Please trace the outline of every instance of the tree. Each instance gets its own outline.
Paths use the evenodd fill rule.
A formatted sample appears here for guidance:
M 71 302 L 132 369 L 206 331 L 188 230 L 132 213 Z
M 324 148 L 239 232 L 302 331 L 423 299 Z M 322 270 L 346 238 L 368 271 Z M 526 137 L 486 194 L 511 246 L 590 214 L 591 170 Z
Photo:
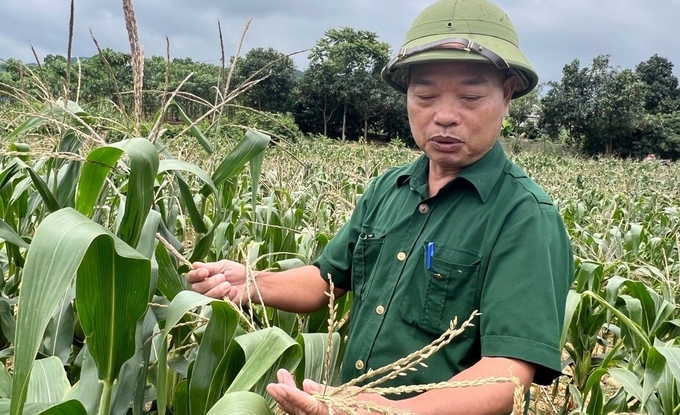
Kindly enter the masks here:
M 541 86 L 539 86 L 529 93 L 515 100 L 511 101 L 509 112 L 509 116 L 516 131 L 519 136 L 526 136 L 526 138 L 535 139 L 534 131 L 537 131 L 536 120 L 540 110 L 540 96 Z
M 242 95 L 244 104 L 262 111 L 283 112 L 289 111 L 292 103 L 292 95 L 296 80 L 296 67 L 291 57 L 273 49 L 254 48 L 250 50 L 243 58 L 237 61 L 234 73 L 234 81 L 239 84 L 249 80 L 264 78 Z
M 646 61 L 642 62 L 636 66 L 635 71 L 638 78 L 647 85 L 648 89 L 645 99 L 645 109 L 651 113 L 663 113 L 667 114 L 680 109 L 680 93 L 678 89 L 678 79 L 673 73 L 673 63 L 665 58 L 655 54 Z
M 554 137 L 561 128 L 567 131 L 571 142 L 587 154 L 624 154 L 630 151 L 628 139 L 636 129 L 638 120 L 644 115 L 644 99 L 646 88 L 645 84 L 638 80 L 634 72 L 611 67 L 608 55 L 600 55 L 592 60 L 591 68 L 581 68 L 578 59 L 563 68 L 563 77 L 560 83 L 550 82 L 551 89 L 542 101 L 543 109 L 540 125 Z
M 328 131 L 328 123 L 337 109 L 342 109 L 341 139 L 346 139 L 347 124 L 353 122 L 364 126 L 364 136 L 366 136 L 369 123 L 382 112 L 382 101 L 386 96 L 387 87 L 379 81 L 380 71 L 389 57 L 389 44 L 378 41 L 376 33 L 346 28 L 328 30 L 323 38 L 319 39 L 309 55 L 310 67 L 307 72 L 311 71 L 308 76 L 303 75 L 300 85 L 301 96 L 323 113 L 324 123 L 324 133 Z M 361 120 L 347 120 L 352 113 L 358 114 Z
M 335 71 L 331 63 L 325 62 L 312 62 L 299 81 L 299 100 L 303 107 L 295 112 L 299 115 L 307 115 L 306 119 L 315 112 L 321 114 L 323 127 L 323 135 L 328 137 L 328 125 L 332 118 L 334 113 L 339 107 L 341 103 L 340 96 L 335 83 Z M 312 127 L 304 129 L 310 132 L 317 130 Z M 307 111 L 305 107 L 311 107 L 314 111 Z M 305 124 L 297 120 L 300 125 Z
M 559 83 L 552 81 L 547 83 L 550 89 L 541 101 L 542 111 L 539 123 L 539 127 L 546 131 L 555 141 L 561 128 L 564 129 L 572 141 L 577 141 L 576 132 L 577 127 L 585 122 L 587 112 L 585 103 L 590 100 L 590 95 L 587 68 L 580 69 L 580 60 L 576 59 L 564 66 L 562 79 Z
M 115 102 L 119 105 L 130 106 L 132 101 L 131 97 L 123 97 L 123 93 L 132 90 L 133 81 L 132 78 L 132 67 L 130 54 L 117 52 L 111 49 L 107 48 L 101 51 L 101 53 L 83 61 L 82 64 L 82 81 L 80 98 L 87 103 L 93 103 L 102 100 L 110 100 Z

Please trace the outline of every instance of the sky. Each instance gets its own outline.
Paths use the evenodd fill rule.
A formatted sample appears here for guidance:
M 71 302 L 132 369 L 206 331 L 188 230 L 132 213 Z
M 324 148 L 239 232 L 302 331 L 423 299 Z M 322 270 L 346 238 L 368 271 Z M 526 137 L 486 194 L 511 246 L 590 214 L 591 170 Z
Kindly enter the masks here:
M 246 23 L 253 18 L 242 46 L 242 55 L 254 47 L 272 48 L 287 54 L 312 48 L 328 29 L 346 27 L 375 32 L 380 40 L 389 43 L 393 52 L 398 50 L 413 19 L 432 0 L 133 0 L 140 40 L 146 57 L 166 54 L 166 36 L 169 40 L 171 58 L 191 58 L 196 61 L 219 64 L 221 55 L 218 31 L 218 20 L 222 28 L 226 57 L 234 55 Z M 583 67 L 600 54 L 609 54 L 613 66 L 632 69 L 656 53 L 674 62 L 674 74 L 680 78 L 680 0 L 494 0 L 506 12 L 517 28 L 521 49 L 536 69 L 542 82 L 560 80 L 562 67 L 577 58 Z M 36 61 L 31 50 L 31 44 L 41 60 L 48 54 L 67 55 L 70 0 L 1 0 L 0 5 L 0 59 L 15 58 L 27 63 Z M 91 30 L 101 47 L 128 53 L 130 49 L 120 0 L 75 0 L 75 17 L 72 56 L 88 57 L 97 53 L 90 34 Z M 292 56 L 299 70 L 307 68 L 307 51 Z

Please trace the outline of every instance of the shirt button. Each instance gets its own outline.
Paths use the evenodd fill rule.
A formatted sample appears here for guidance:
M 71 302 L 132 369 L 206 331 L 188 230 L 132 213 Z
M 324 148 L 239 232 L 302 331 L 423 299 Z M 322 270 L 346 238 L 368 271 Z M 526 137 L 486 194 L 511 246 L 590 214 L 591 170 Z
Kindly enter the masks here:
M 376 309 L 376 312 L 378 315 L 382 315 L 385 311 L 385 309 L 382 305 L 378 305 Z
M 427 214 L 429 211 L 429 206 L 426 204 L 420 204 L 418 209 L 421 214 Z
M 406 253 L 403 252 L 399 252 L 397 255 L 397 259 L 400 261 L 404 261 L 406 258 Z
M 357 360 L 355 364 L 355 368 L 358 370 L 362 370 L 364 367 L 364 362 L 361 360 Z
M 435 273 L 434 276 L 434 278 L 438 280 L 442 280 L 443 278 L 443 276 L 441 274 L 437 273 Z

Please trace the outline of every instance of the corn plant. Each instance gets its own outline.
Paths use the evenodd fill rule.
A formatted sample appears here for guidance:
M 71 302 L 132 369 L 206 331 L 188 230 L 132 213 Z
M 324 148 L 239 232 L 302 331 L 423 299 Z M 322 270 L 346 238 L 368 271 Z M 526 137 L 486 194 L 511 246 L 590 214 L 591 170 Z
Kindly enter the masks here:
M 174 255 L 181 253 L 192 260 L 210 258 L 219 259 L 232 252 L 227 247 L 249 251 L 253 241 L 266 241 L 266 266 L 291 267 L 309 260 L 309 255 L 298 254 L 296 230 L 301 228 L 300 209 L 258 197 L 260 170 L 269 137 L 249 131 L 217 165 L 211 175 L 197 165 L 173 158 L 161 142 L 137 137 L 106 145 L 85 141 L 94 129 L 87 113 L 74 102 L 56 101 L 41 114 L 30 118 L 10 133 L 9 140 L 48 125 L 63 132 L 55 149 L 38 155 L 25 145 L 13 144 L 0 165 L 2 204 L 0 235 L 3 241 L 2 267 L 7 274 L 0 308 L 4 358 L 13 357 L 11 367 L 1 366 L 0 407 L 11 413 L 70 413 L 105 414 L 142 413 L 152 407 L 159 412 L 203 414 L 228 408 L 226 413 L 240 413 L 244 409 L 267 414 L 274 403 L 264 398 L 264 385 L 274 379 L 275 370 L 282 367 L 319 380 L 328 335 L 309 332 L 311 327 L 320 332 L 319 321 L 325 313 L 303 318 L 258 307 L 252 320 L 232 305 L 188 291 L 182 275 L 187 267 Z M 237 228 L 236 234 L 227 235 L 225 219 L 240 205 L 247 223 L 240 216 L 228 224 Z M 246 184 L 240 174 L 249 162 L 252 181 Z M 191 249 L 183 247 L 191 233 Z M 337 355 L 340 336 L 335 334 Z M 307 244 L 306 254 L 316 251 Z

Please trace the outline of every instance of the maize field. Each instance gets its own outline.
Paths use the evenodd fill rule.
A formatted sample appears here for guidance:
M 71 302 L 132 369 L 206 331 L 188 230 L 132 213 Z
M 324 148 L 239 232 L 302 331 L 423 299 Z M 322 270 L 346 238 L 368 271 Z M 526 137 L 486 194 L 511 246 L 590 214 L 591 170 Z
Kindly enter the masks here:
M 225 150 L 209 152 L 187 138 L 172 145 L 138 137 L 100 146 L 80 139 L 88 134 L 87 128 L 74 119 L 87 120 L 89 116 L 74 103 L 55 102 L 49 110 L 74 123 L 62 129 L 52 150 L 35 150 L 14 137 L 30 137 L 59 130 L 47 116 L 30 116 L 6 138 L 0 166 L 0 261 L 4 274 L 0 302 L 0 411 L 11 413 L 71 413 L 94 414 L 157 413 L 190 414 L 223 413 L 270 413 L 274 404 L 263 390 L 280 366 L 299 376 L 332 383 L 342 358 L 346 325 L 336 325 L 328 336 L 328 310 L 302 316 L 257 306 L 239 311 L 224 301 L 213 300 L 187 290 L 183 274 L 190 268 L 182 261 L 235 259 L 254 269 L 286 269 L 311 262 L 347 219 L 370 180 L 388 167 L 412 161 L 418 153 L 398 145 L 340 144 L 320 137 L 272 144 L 266 135 L 249 130 L 239 142 L 207 143 Z M 522 153 L 510 156 L 547 190 L 560 210 L 573 243 L 577 273 L 569 296 L 563 334 L 564 374 L 551 388 L 533 386 L 529 411 L 536 414 L 579 413 L 679 413 L 680 360 L 678 303 L 680 278 L 680 166 L 612 159 L 593 160 L 539 153 Z M 336 321 L 345 315 L 351 305 L 350 294 L 337 301 Z M 334 363 L 324 365 L 328 349 Z M 183 161 L 173 154 L 189 155 Z

